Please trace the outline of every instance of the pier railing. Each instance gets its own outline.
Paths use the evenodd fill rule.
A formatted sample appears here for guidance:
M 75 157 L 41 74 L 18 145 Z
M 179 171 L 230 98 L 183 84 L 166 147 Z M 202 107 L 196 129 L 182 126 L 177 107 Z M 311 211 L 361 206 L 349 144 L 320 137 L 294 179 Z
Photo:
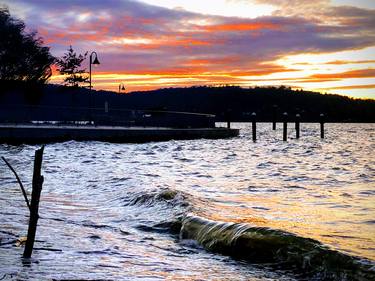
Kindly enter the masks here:
M 82 124 L 124 126 L 142 126 L 182 128 L 208 128 L 215 127 L 214 115 L 197 113 L 157 110 L 112 108 L 106 103 L 101 107 L 75 107 L 51 105 L 8 105 L 0 110 L 0 123 L 32 123 L 36 124 L 40 123 L 65 124 L 77 125 Z

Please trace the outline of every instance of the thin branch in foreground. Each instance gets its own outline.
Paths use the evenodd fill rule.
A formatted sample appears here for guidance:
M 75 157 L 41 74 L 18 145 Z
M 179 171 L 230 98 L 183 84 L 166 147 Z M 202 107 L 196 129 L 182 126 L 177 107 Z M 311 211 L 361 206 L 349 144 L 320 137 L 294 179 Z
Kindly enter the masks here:
M 22 183 L 17 173 L 16 172 L 7 160 L 3 157 L 1 157 L 6 164 L 14 174 L 20 186 L 26 203 L 29 209 L 29 212 L 31 209 L 30 204 L 28 199 L 27 196 L 26 192 Z

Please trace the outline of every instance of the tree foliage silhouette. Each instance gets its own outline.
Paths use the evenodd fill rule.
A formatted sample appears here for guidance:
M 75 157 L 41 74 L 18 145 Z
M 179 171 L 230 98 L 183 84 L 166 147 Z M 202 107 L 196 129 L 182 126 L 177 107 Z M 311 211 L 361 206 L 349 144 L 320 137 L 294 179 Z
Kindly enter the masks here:
M 59 66 L 58 71 L 62 74 L 68 76 L 64 78 L 65 85 L 76 87 L 80 86 L 80 85 L 88 82 L 89 77 L 88 77 L 85 69 L 80 69 L 82 62 L 87 58 L 87 51 L 84 55 L 80 54 L 78 55 L 73 50 L 72 46 L 70 46 L 67 53 L 64 54 L 61 58 L 57 59 L 56 64 Z
M 20 20 L 13 18 L 10 14 L 8 9 L 4 7 L 0 7 L 0 80 L 12 80 L 45 83 L 50 77 L 52 73 L 50 66 L 54 63 L 55 59 L 49 52 L 49 47 L 43 46 L 43 42 L 42 38 L 37 36 L 37 32 L 25 32 L 25 24 Z

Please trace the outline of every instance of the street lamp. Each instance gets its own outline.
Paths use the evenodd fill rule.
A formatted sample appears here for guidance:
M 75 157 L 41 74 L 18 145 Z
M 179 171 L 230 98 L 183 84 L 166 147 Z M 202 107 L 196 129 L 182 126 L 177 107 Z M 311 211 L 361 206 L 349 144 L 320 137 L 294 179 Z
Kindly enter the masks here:
M 92 52 L 91 52 L 90 56 L 89 73 L 89 81 L 90 85 L 89 87 L 91 91 L 92 87 L 91 82 L 92 81 L 91 76 L 92 72 L 91 67 L 92 64 L 97 65 L 101 64 L 100 63 L 98 59 L 97 53 L 94 51 Z M 93 60 L 93 55 L 95 55 L 94 58 Z
M 119 86 L 119 93 L 121 93 L 121 89 L 123 91 L 125 91 L 125 87 L 123 83 L 120 83 Z

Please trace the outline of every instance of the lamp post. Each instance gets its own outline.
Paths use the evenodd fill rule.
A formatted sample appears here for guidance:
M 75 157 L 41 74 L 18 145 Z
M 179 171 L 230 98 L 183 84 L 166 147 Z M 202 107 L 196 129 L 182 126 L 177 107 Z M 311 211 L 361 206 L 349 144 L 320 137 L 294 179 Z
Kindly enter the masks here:
M 97 53 L 94 51 L 92 52 L 91 52 L 90 56 L 89 73 L 89 85 L 90 83 L 89 87 L 91 91 L 92 87 L 92 83 L 91 85 L 92 81 L 91 77 L 92 75 L 92 70 L 91 66 L 92 64 L 97 65 L 101 64 L 100 63 L 98 59 Z M 93 55 L 95 55 L 94 58 L 93 60 Z
M 123 83 L 120 83 L 119 86 L 119 93 L 121 93 L 121 91 L 125 91 L 125 87 Z
M 94 50 L 92 53 L 91 51 L 89 62 L 89 86 L 90 92 L 92 89 L 92 69 L 91 65 L 93 64 L 95 65 L 99 65 L 100 63 L 98 59 L 97 53 Z M 94 123 L 92 113 L 92 105 L 93 101 L 92 100 L 92 95 L 90 95 L 90 105 L 89 109 L 90 119 L 90 124 Z

